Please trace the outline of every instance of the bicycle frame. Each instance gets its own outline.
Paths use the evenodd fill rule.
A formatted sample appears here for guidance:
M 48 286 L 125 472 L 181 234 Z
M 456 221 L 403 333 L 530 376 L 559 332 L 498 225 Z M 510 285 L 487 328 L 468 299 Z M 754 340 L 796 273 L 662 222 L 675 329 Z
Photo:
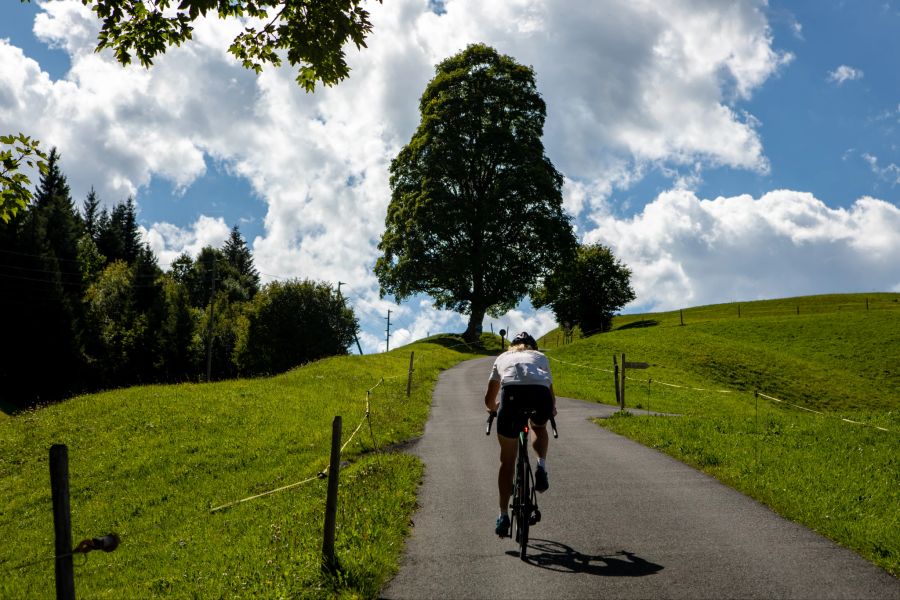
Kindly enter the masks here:
M 533 413 L 528 414 L 522 429 L 519 433 L 517 439 L 517 452 L 510 509 L 511 518 L 510 537 L 515 536 L 515 540 L 519 545 L 519 556 L 521 560 L 526 560 L 526 553 L 530 526 L 538 523 L 541 519 L 541 514 L 536 501 L 536 493 L 534 489 L 534 477 L 528 456 L 528 448 L 530 427 L 528 422 Z M 491 412 L 486 425 L 486 435 L 489 435 L 496 412 Z M 551 416 L 550 421 L 555 439 L 558 435 L 555 419 Z

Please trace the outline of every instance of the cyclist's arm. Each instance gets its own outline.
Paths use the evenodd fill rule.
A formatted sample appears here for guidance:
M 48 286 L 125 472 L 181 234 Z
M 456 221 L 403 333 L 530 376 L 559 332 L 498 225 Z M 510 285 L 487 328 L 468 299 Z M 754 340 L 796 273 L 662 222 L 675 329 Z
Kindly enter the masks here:
M 485 396 L 484 401 L 486 409 L 489 412 L 498 410 L 499 404 L 497 400 L 497 396 L 501 388 L 501 384 L 499 380 L 495 380 L 489 380 L 488 387 Z

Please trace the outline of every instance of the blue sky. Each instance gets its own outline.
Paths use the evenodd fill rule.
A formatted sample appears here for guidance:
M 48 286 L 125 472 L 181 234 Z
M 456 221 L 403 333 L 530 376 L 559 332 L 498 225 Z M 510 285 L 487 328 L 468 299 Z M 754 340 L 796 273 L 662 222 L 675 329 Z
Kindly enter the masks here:
M 538 85 L 549 107 L 544 140 L 548 156 L 567 178 L 564 198 L 583 241 L 607 243 L 632 269 L 637 300 L 625 310 L 661 310 L 699 304 L 827 292 L 900 291 L 900 148 L 900 2 L 879 0 L 796 2 L 678 0 L 668 4 L 603 0 L 564 3 L 490 0 L 389 0 L 371 7 L 375 31 L 363 53 L 350 52 L 351 80 L 309 96 L 295 88 L 289 67 L 252 76 L 223 53 L 236 26 L 214 21 L 200 25 L 193 48 L 173 50 L 150 70 L 118 68 L 107 53 L 92 53 L 96 23 L 78 0 L 29 3 L 5 2 L 0 13 L 0 79 L 0 131 L 23 131 L 59 148 L 77 202 L 93 185 L 108 204 L 134 195 L 143 229 L 164 265 L 181 251 L 195 252 L 206 243 L 220 244 L 233 224 L 239 225 L 255 254 L 258 269 L 270 278 L 296 276 L 342 282 L 360 317 L 366 352 L 383 346 L 386 310 L 392 309 L 392 346 L 435 331 L 463 329 L 461 316 L 433 310 L 425 296 L 398 305 L 379 297 L 371 270 L 389 196 L 386 168 L 418 123 L 417 100 L 439 60 L 478 40 L 535 67 Z M 541 333 L 553 326 L 552 315 L 524 303 L 495 324 Z

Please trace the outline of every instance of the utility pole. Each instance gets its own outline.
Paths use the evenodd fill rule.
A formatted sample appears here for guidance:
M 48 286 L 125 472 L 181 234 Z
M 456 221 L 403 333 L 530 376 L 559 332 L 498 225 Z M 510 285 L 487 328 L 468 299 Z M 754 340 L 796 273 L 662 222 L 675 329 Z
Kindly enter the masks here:
M 386 320 L 387 320 L 386 337 L 386 352 L 389 352 L 390 325 L 390 316 L 392 311 L 389 308 L 388 312 Z
M 212 348 L 213 321 L 214 313 L 214 303 L 216 276 L 216 264 L 217 260 L 213 256 L 211 276 L 212 275 L 210 299 L 209 304 L 209 317 L 207 331 L 207 362 L 206 381 L 211 382 Z

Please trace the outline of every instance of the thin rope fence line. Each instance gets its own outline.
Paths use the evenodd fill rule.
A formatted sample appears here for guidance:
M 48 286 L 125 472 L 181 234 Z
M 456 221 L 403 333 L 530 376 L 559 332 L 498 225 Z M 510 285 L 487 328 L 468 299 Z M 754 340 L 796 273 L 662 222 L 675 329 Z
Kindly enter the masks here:
M 72 552 L 69 552 L 64 554 L 55 556 L 45 557 L 7 568 L 0 572 L 7 573 L 11 573 L 15 571 L 38 565 L 47 562 L 72 556 L 76 553 Z
M 734 390 L 718 390 L 677 385 L 668 383 L 653 379 L 651 383 L 657 383 L 671 387 L 696 391 L 704 391 L 720 393 L 734 393 Z M 548 358 L 558 362 L 572 366 L 580 367 L 608 373 L 614 373 L 613 370 L 606 369 L 573 363 L 563 361 L 548 354 Z M 635 381 L 642 383 L 650 383 L 652 379 L 638 379 L 626 376 L 626 380 Z
M 758 392 L 756 393 L 762 397 L 776 402 L 781 403 L 812 413 L 827 417 L 836 418 L 849 423 L 871 427 L 886 432 L 891 433 L 891 430 L 872 424 L 856 421 L 842 417 L 838 417 L 830 414 L 818 411 L 801 406 Z
M 643 380 L 639 380 L 626 377 L 626 379 L 630 379 L 634 381 L 638 381 L 642 383 L 657 383 L 665 386 L 682 389 L 686 389 L 694 391 L 700 391 L 718 393 L 741 393 L 734 390 L 716 389 L 700 388 L 673 384 L 653 379 Z
M 84 551 L 73 549 L 72 551 L 59 555 L 45 557 L 10 567 L 0 570 L 0 573 L 9 573 L 48 562 L 60 559 L 74 556 L 80 554 L 84 556 L 86 561 L 89 551 Z M 73 561 L 73 564 L 76 568 L 84 565 Z
M 610 373 L 615 373 L 612 370 L 595 367 L 590 366 L 586 365 L 582 365 L 561 360 L 552 356 L 548 354 L 544 354 L 550 359 L 560 363 L 578 367 L 585 368 L 598 371 Z
M 247 502 L 300 486 L 325 477 L 331 465 L 327 465 L 322 471 L 311 477 L 283 486 L 231 502 L 209 509 L 208 513 L 210 514 Z M 366 405 L 365 414 L 354 431 L 341 447 L 340 451 L 341 455 L 353 439 L 367 421 L 371 424 L 370 417 L 370 393 L 383 384 L 387 380 L 400 378 L 401 375 L 386 377 L 381 377 L 373 387 L 366 391 Z M 10 573 L 48 562 L 80 554 L 84 554 L 87 559 L 87 553 L 74 551 L 71 552 L 37 559 L 0 570 L 0 573 Z M 154 525 L 128 534 L 129 537 L 133 537 L 155 529 L 163 530 L 159 523 Z
M 892 432 L 891 430 L 875 425 L 840 417 L 798 405 L 758 392 L 759 396 L 770 400 L 788 405 L 804 411 L 827 417 L 836 418 L 849 423 L 871 427 L 886 432 Z M 732 390 L 699 388 L 668 383 L 650 378 L 646 380 L 630 378 L 626 376 L 626 380 L 638 381 L 642 383 L 655 383 L 669 387 L 697 391 L 728 394 L 735 393 L 739 394 L 743 392 Z M 548 353 L 548 358 L 564 364 L 605 372 L 612 373 L 614 371 L 589 366 L 566 362 L 551 356 Z
M 210 514 L 239 504 L 297 487 L 315 480 L 323 478 L 327 475 L 330 465 L 325 467 L 322 471 L 313 476 L 297 482 L 241 499 L 213 508 L 209 510 Z M 379 381 L 373 387 L 366 391 L 366 409 L 365 414 L 354 431 L 342 446 L 339 453 L 343 453 L 346 448 L 362 427 L 365 422 L 369 421 L 371 426 L 370 415 L 370 406 L 369 397 L 372 391 L 384 383 L 385 379 L 393 379 L 400 376 L 394 376 L 390 377 L 381 377 Z
M 302 485 L 311 481 L 319 479 L 319 474 L 301 481 L 278 488 L 252 496 L 245 498 L 210 509 L 208 513 L 213 513 L 239 504 L 253 500 Z

